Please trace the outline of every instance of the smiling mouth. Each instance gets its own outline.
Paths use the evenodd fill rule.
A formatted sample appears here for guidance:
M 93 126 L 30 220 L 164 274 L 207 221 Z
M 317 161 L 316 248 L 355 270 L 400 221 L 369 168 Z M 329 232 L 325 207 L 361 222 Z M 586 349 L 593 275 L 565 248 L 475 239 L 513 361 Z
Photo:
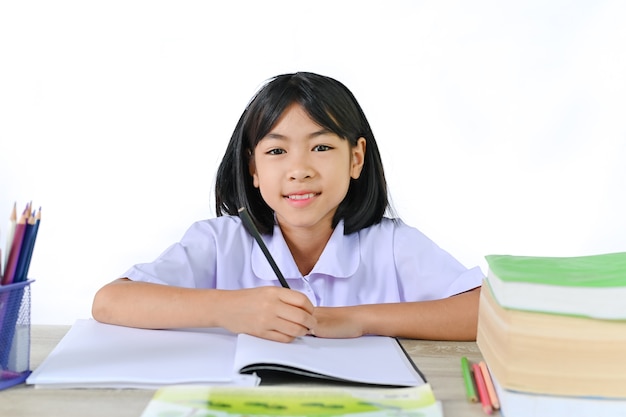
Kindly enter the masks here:
M 286 196 L 286 198 L 290 199 L 291 200 L 302 200 L 309 199 L 314 197 L 319 194 L 317 193 L 308 193 L 304 194 L 295 194 Z

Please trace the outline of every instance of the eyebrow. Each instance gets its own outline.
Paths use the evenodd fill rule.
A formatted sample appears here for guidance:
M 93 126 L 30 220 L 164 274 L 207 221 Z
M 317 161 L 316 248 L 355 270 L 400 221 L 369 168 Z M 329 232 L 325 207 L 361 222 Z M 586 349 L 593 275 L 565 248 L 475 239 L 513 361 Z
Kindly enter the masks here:
M 321 136 L 326 134 L 330 134 L 334 133 L 327 129 L 320 129 L 320 130 L 313 132 L 308 135 L 308 139 L 313 139 L 319 136 Z M 277 139 L 287 139 L 287 136 L 278 133 L 270 132 L 268 134 L 264 136 L 264 138 Z

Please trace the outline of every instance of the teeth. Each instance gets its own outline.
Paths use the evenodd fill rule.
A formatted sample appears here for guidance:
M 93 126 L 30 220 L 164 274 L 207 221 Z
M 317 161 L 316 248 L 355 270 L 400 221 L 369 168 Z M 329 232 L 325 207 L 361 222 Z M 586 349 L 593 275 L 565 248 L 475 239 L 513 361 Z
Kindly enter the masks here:
M 301 200 L 305 199 L 312 198 L 315 196 L 315 193 L 310 193 L 306 194 L 294 195 L 289 195 L 288 198 L 294 200 Z

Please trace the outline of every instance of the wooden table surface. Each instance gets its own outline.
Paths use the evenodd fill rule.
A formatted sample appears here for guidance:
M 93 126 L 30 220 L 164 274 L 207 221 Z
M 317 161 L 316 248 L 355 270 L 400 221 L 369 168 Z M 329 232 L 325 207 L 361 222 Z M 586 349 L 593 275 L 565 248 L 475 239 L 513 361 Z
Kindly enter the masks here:
M 0 417 L 57 417 L 81 417 L 92 416 L 139 417 L 154 394 L 154 390 L 124 389 L 37 389 L 23 384 L 0 391 Z M 475 342 L 450 342 L 407 340 L 402 340 L 403 346 L 431 385 L 436 398 L 442 402 L 445 417 L 468 417 L 485 415 L 479 404 L 472 404 L 467 401 L 461 371 L 460 358 L 465 355 L 469 360 L 479 362 L 482 358 L 480 352 Z M 31 331 L 31 369 L 35 369 L 52 350 L 70 328 L 69 326 L 46 325 L 33 325 Z

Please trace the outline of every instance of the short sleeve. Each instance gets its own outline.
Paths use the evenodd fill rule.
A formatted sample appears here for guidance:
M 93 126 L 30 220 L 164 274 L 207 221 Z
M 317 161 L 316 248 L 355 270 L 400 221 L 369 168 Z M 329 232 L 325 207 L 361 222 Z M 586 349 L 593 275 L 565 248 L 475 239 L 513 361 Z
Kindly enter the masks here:
M 479 267 L 468 269 L 449 253 L 441 248 L 419 230 L 396 220 L 396 225 L 393 242 L 395 263 L 403 298 L 407 300 L 431 300 L 444 298 L 464 292 L 480 286 L 484 276 Z
M 209 222 L 201 221 L 193 224 L 185 233 L 182 239 L 168 248 L 152 262 L 136 264 L 122 275 L 134 281 L 141 281 L 169 285 L 191 288 L 215 288 L 215 265 L 217 249 L 215 235 L 212 231 Z

